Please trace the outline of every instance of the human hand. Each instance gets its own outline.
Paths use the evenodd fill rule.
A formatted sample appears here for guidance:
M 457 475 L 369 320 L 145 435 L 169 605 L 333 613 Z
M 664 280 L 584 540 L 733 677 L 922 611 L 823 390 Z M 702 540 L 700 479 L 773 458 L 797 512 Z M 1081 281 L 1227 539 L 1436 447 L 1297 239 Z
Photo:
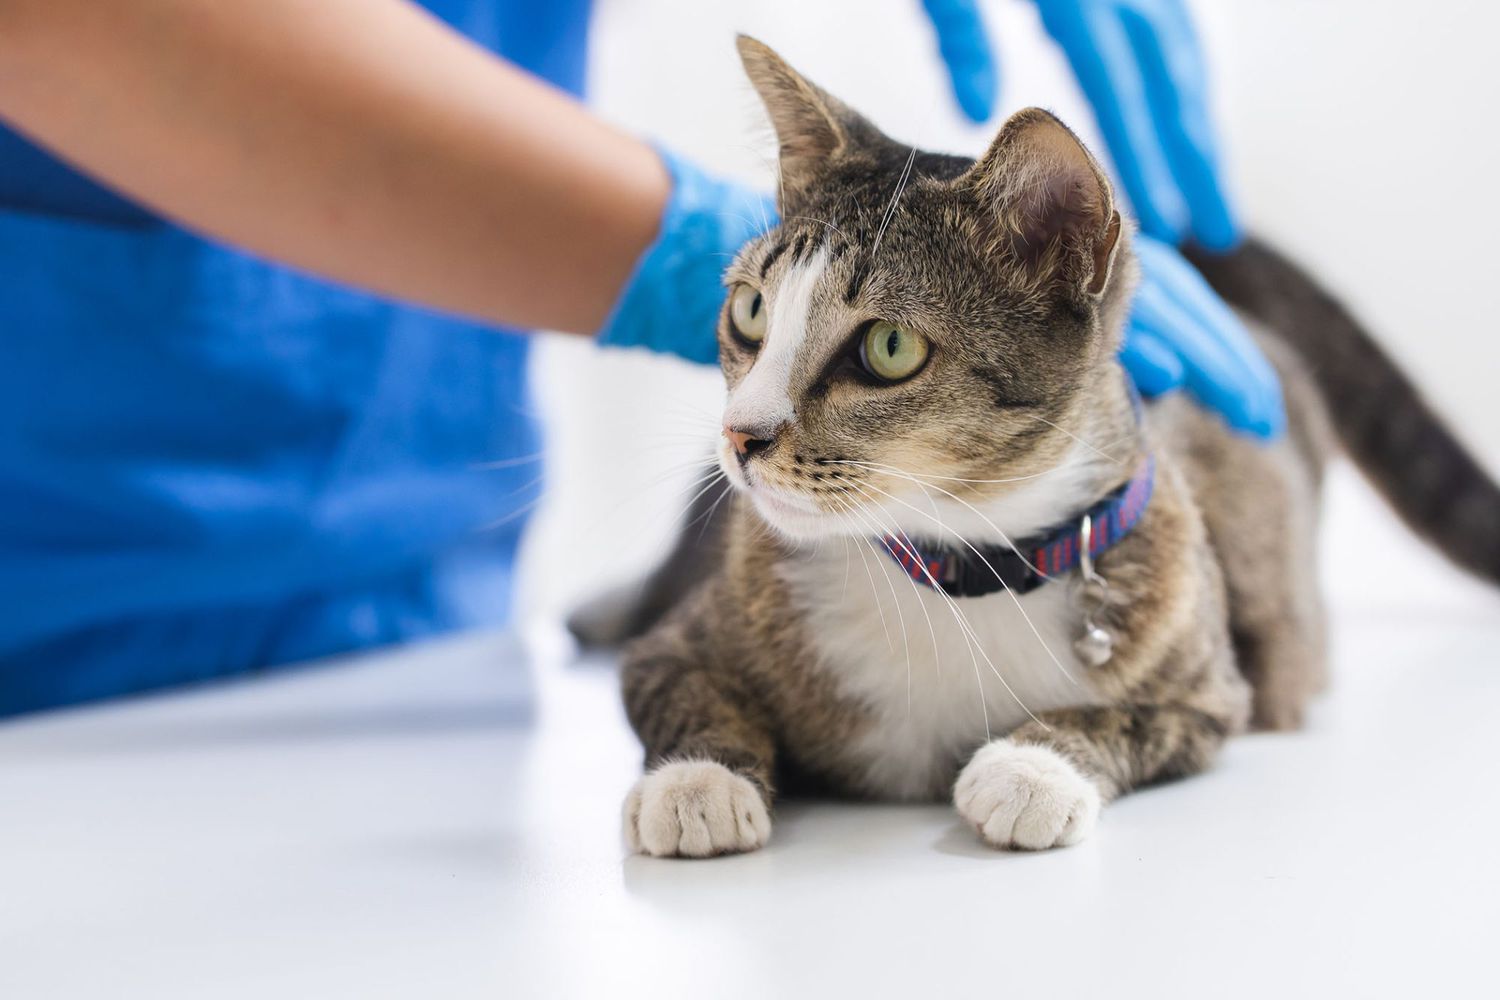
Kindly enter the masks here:
M 1137 236 L 1134 247 L 1143 277 L 1133 305 L 1119 359 L 1144 395 L 1153 396 L 1180 387 L 1220 415 L 1232 428 L 1263 438 L 1276 438 L 1285 426 L 1285 415 L 1278 376 L 1233 312 L 1224 304 L 1199 274 L 1172 246 L 1143 234 Z
M 714 363 L 718 356 L 716 328 L 724 294 L 720 276 L 742 245 L 778 222 L 774 201 L 764 194 L 709 175 L 695 165 L 664 150 L 657 149 L 672 178 L 672 189 L 656 239 L 639 261 L 599 337 L 599 343 L 612 346 L 641 346 L 701 363 Z
M 1206 99 L 1206 73 L 1201 49 L 1183 0 L 1036 0 L 1044 26 L 1065 52 L 1097 118 L 1122 183 L 1145 233 L 1176 244 L 1190 236 L 1208 250 L 1228 250 L 1238 242 L 1241 235 L 1226 197 L 1218 169 L 1218 154 Z
M 1062 48 L 1094 110 L 1122 184 L 1145 233 L 1178 244 L 1189 236 L 1209 250 L 1227 250 L 1237 243 L 1241 235 L 1219 176 L 1216 144 L 1204 95 L 1206 74 L 1200 47 L 1182 0 L 1035 0 L 1046 30 Z M 976 122 L 988 121 L 996 105 L 999 73 L 977 0 L 922 0 L 935 30 L 956 98 L 966 114 Z
M 922 5 L 936 33 L 941 56 L 947 68 L 955 98 L 965 115 L 974 123 L 984 123 L 993 115 L 998 93 L 998 69 L 977 0 L 922 0 Z

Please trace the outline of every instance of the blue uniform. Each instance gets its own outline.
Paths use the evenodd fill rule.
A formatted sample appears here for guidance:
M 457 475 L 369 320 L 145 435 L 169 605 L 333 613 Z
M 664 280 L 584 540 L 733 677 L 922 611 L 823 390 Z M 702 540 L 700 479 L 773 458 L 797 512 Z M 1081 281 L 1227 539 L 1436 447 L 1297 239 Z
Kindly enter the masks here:
M 540 437 L 527 392 L 526 339 L 336 286 L 193 236 L 91 183 L 10 132 L 0 131 L 0 716 L 250 670 L 459 628 L 504 622 L 524 509 L 541 487 Z M 582 90 L 588 0 L 429 0 L 428 8 L 474 40 L 576 94 Z

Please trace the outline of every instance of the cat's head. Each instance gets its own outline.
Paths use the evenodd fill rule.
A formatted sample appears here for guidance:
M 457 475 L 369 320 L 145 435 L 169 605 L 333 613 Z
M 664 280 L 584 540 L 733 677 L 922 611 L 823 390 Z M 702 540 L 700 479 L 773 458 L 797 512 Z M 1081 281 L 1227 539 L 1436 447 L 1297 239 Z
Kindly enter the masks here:
M 911 526 L 898 505 L 928 505 L 940 489 L 969 503 L 993 500 L 1075 455 L 1093 393 L 1120 380 L 1114 357 L 1133 274 L 1125 232 L 1109 183 L 1087 150 L 1059 120 L 1033 108 L 1010 117 L 979 161 L 918 151 L 893 141 L 856 113 L 800 76 L 764 44 L 741 36 L 738 46 L 748 75 L 765 103 L 779 142 L 781 225 L 743 249 L 725 276 L 729 291 L 719 322 L 720 356 L 729 391 L 718 455 L 720 465 L 774 528 L 796 539 L 887 531 L 872 510 Z

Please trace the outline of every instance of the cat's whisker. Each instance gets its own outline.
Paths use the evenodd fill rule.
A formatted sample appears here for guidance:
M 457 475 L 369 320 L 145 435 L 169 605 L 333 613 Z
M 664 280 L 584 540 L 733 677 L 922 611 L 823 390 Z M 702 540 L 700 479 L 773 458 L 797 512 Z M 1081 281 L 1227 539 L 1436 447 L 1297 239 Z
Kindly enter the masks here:
M 911 472 L 907 470 L 900 470 L 903 474 L 926 480 L 934 480 L 975 484 L 1002 484 L 1029 481 L 1056 473 L 1066 467 L 1061 464 L 1040 472 L 1023 476 L 993 479 L 977 479 Z M 843 465 L 864 466 L 870 464 L 851 460 L 819 459 L 817 464 L 828 465 Z
M 900 199 L 909 181 L 917 151 L 913 145 L 900 176 L 891 202 L 884 213 L 881 224 L 877 231 L 869 257 L 871 261 L 875 260 L 885 232 L 897 211 Z
M 651 496 L 659 494 L 665 486 L 693 471 L 703 469 L 703 462 L 686 462 L 675 468 L 661 471 L 649 479 L 626 484 L 626 488 L 621 491 L 621 499 L 615 506 L 616 511 L 626 503 L 634 503 Z M 715 465 L 712 472 L 705 470 L 681 483 L 680 490 L 684 494 L 696 489 L 707 481 L 709 477 L 719 471 Z
M 593 520 L 578 527 L 576 539 L 579 545 L 591 546 L 620 530 L 640 505 L 649 501 L 655 509 L 665 502 L 663 486 L 687 470 L 700 470 L 698 474 L 688 479 L 680 488 L 681 495 L 690 495 L 712 479 L 724 475 L 717 465 L 709 465 L 700 458 L 677 464 L 648 478 L 643 470 L 638 478 L 627 473 L 625 477 L 626 481 L 619 491 L 619 499 L 600 512 Z M 671 494 L 677 495 L 678 491 L 675 487 Z M 690 504 L 681 508 L 687 511 Z
M 1084 447 L 1089 449 L 1108 461 L 1118 465 L 1124 464 L 1124 460 L 1108 453 L 1095 445 L 1047 418 L 1033 412 L 1026 412 L 1022 415 L 1041 421 Z
M 843 584 L 841 590 L 841 601 L 847 599 L 848 586 L 851 564 L 849 545 L 849 535 L 842 535 L 845 551 L 845 570 Z
M 978 647 L 979 656 L 983 656 L 986 662 L 1020 707 L 1030 715 L 1030 711 L 1010 689 L 1008 684 L 979 643 L 978 636 L 957 604 L 941 587 L 921 560 L 917 559 L 916 564 L 929 583 L 932 589 L 946 605 L 955 619 L 973 658 L 975 645 Z M 865 518 L 865 529 L 877 535 L 890 534 L 874 519 L 875 511 L 882 510 L 877 499 L 863 492 L 868 501 L 857 506 Z M 987 703 L 983 700 L 983 685 L 980 681 L 981 703 L 985 706 L 986 723 L 988 723 Z M 908 540 L 902 546 L 915 557 Z M 860 489 L 859 484 L 851 481 L 851 486 L 856 490 Z M 975 658 L 975 668 L 977 673 L 977 658 Z
M 472 534 L 483 534 L 494 530 L 528 513 L 540 504 L 548 495 L 543 491 L 526 503 L 510 510 L 503 516 L 474 528 Z M 546 477 L 540 476 L 517 487 L 498 499 L 502 501 L 525 491 L 541 485 Z
M 723 479 L 727 478 L 724 472 L 716 469 L 714 474 L 707 477 L 707 482 L 698 489 L 686 504 L 686 508 L 690 510 L 697 501 L 707 493 L 718 486 Z M 722 494 L 706 512 L 698 517 L 704 520 L 704 527 L 705 531 L 714 510 L 723 498 Z M 683 530 L 690 529 L 699 518 L 696 518 L 685 525 Z
M 530 455 L 498 460 L 471 463 L 467 468 L 472 471 L 486 471 L 511 468 L 540 461 L 545 457 L 545 452 L 538 452 Z
M 697 540 L 700 544 L 708 527 L 712 522 L 718 507 L 733 493 L 732 486 L 726 487 L 702 517 L 703 522 L 699 529 Z
M 994 576 L 1012 602 L 1030 630 L 1053 663 L 1072 684 L 1078 686 L 1079 682 L 1052 649 L 1040 632 L 1025 609 L 1020 599 L 981 551 L 960 533 L 948 528 L 949 532 L 971 550 Z M 855 483 L 856 488 L 868 488 L 933 521 L 941 528 L 945 527 L 940 519 L 924 512 L 866 480 L 863 484 Z M 1019 554 L 1019 550 L 1006 539 L 1006 545 Z M 1029 566 L 1023 554 L 1022 559 Z
M 676 394 L 662 401 L 670 405 L 670 413 L 684 413 L 694 416 L 712 420 L 716 415 L 717 410 L 704 408 L 695 397 L 681 394 Z
M 804 220 L 813 222 L 822 225 L 836 233 L 847 241 L 849 239 L 840 228 L 831 222 L 811 216 L 797 215 L 787 217 L 787 221 L 796 220 Z
M 901 607 L 900 599 L 887 571 L 882 574 L 888 586 L 892 601 L 896 609 L 902 634 L 906 668 L 906 683 L 907 713 L 909 718 L 911 705 L 911 658 L 909 638 L 904 621 L 904 613 Z
M 542 500 L 538 498 L 510 511 L 505 515 L 472 529 L 471 534 L 476 535 L 481 535 L 497 530 L 512 521 L 529 513 L 539 505 Z
M 664 475 L 679 475 L 697 470 L 700 476 L 708 474 L 712 471 L 721 471 L 720 463 L 707 456 L 698 455 L 688 458 L 682 459 L 657 469 L 658 474 L 658 481 Z
M 755 220 L 748 216 L 737 212 L 727 211 L 721 211 L 714 214 L 721 218 L 729 218 L 736 219 L 744 223 L 749 228 L 753 229 L 756 227 Z M 714 256 L 719 256 L 732 259 L 737 256 L 737 252 L 733 253 L 724 251 L 716 251 L 708 254 Z
M 935 490 L 962 505 L 978 517 L 999 536 L 1003 544 L 1017 555 L 1028 568 L 1039 575 L 1050 580 L 1050 576 L 1041 572 L 1014 543 L 1005 532 L 1001 529 L 989 518 L 971 504 L 950 491 L 931 483 L 924 484 L 907 474 L 889 466 L 884 466 L 878 463 L 859 463 L 912 482 L 925 492 L 928 488 Z M 939 528 L 943 527 L 942 522 L 938 520 Z M 866 479 L 866 485 L 872 485 Z
M 990 724 L 986 695 L 976 653 L 976 647 L 979 655 L 984 655 L 988 663 L 990 658 L 984 652 L 965 617 L 952 599 L 936 587 L 936 583 L 924 567 L 923 572 L 934 585 L 934 589 L 943 600 L 959 628 L 959 634 L 964 640 L 966 648 L 969 653 L 975 677 L 986 734 L 986 742 L 993 738 Z M 1012 698 L 1030 715 L 1029 710 L 1012 692 Z M 1005 686 L 1005 682 L 990 662 L 990 667 Z M 925 607 L 925 602 L 918 597 L 919 602 Z
M 926 605 L 914 580 L 907 576 L 907 582 L 912 588 L 915 601 L 922 612 L 929 629 L 929 637 L 932 645 L 934 670 L 941 677 L 941 654 L 936 635 L 936 629 Z M 987 704 L 978 665 L 978 659 L 968 636 L 960 625 L 960 630 L 970 654 L 980 697 L 981 707 L 988 740 L 990 732 Z M 875 547 L 867 532 L 871 529 L 871 523 L 868 519 L 860 536 L 877 554 L 877 561 L 886 554 Z M 907 670 L 907 710 L 909 719 L 911 704 L 911 667 L 908 653 Z M 858 504 L 852 508 L 867 519 L 872 516 L 866 504 Z M 877 523 L 874 528 L 876 535 L 881 532 Z M 956 609 L 950 607 L 950 613 L 957 615 Z
M 670 430 L 658 430 L 652 436 L 653 441 L 690 441 L 701 445 L 710 443 L 721 433 L 721 426 L 717 421 L 702 417 L 688 417 L 682 414 L 667 414 L 670 418 L 685 423 L 690 420 L 695 422 L 696 426 L 690 427 L 685 426 L 674 427 Z
M 975 552 L 1001 583 L 1006 593 L 1010 595 L 1021 615 L 1047 654 L 1069 680 L 1073 680 L 1072 676 L 1057 658 L 1033 624 L 1016 596 L 1004 582 L 999 575 L 979 551 L 962 537 L 954 533 L 957 537 L 975 551 Z M 956 601 L 944 591 L 920 559 L 916 559 L 916 564 L 922 568 L 923 575 L 927 578 L 932 587 L 954 610 L 962 622 L 962 627 L 972 635 L 976 643 L 979 642 L 978 636 L 973 630 L 967 619 L 958 609 Z M 1023 702 L 997 668 L 981 644 L 980 653 L 984 658 L 992 671 L 1000 681 L 1009 695 L 1026 714 L 1040 725 L 1046 726 Z M 883 493 L 878 487 L 874 487 L 873 484 L 865 483 L 864 485 Z M 861 483 L 853 483 L 854 488 L 863 491 Z M 878 502 L 872 496 L 871 502 Z M 887 492 L 886 496 L 891 496 Z M 907 551 L 912 551 L 909 547 Z
M 708 489 L 720 479 L 727 478 L 727 474 L 716 464 L 705 469 L 696 477 L 686 484 L 685 489 L 692 489 L 706 483 Z M 701 490 L 690 498 L 686 506 L 690 507 L 707 488 Z
M 894 653 L 894 645 L 889 631 L 884 608 L 874 584 L 874 576 L 867 558 L 862 548 L 855 546 L 859 553 L 870 583 L 872 598 L 875 602 L 889 649 Z
M 909 574 L 902 573 L 911 587 L 918 606 L 922 611 L 927 623 L 932 647 L 935 672 L 941 677 L 941 656 L 935 628 L 917 583 Z M 915 558 L 915 554 L 912 549 L 908 540 L 902 542 L 903 547 Z M 868 508 L 864 505 L 860 505 L 859 509 L 868 513 Z M 908 691 L 908 706 L 910 696 Z
M 660 415 L 677 423 L 655 430 L 652 436 L 657 439 L 676 438 L 698 435 L 713 437 L 718 435 L 722 425 L 715 415 L 685 410 L 666 410 Z
M 641 457 L 651 459 L 653 467 L 677 469 L 694 464 L 706 465 L 714 463 L 713 449 L 707 446 L 703 436 L 684 436 L 676 439 L 660 438 L 640 444 L 638 451 Z M 671 460 L 669 465 L 657 466 L 657 462 L 665 462 Z M 692 457 L 684 457 L 684 453 L 690 451 Z

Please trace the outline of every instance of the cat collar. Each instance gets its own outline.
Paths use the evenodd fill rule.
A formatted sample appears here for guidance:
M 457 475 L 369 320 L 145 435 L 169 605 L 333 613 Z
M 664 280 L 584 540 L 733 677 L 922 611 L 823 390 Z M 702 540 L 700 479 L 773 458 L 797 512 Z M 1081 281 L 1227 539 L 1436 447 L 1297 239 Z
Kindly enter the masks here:
M 940 590 L 952 597 L 980 596 L 1004 590 L 1023 595 L 1081 566 L 1091 575 L 1092 560 L 1124 538 L 1140 520 L 1151 496 L 1154 483 L 1154 458 L 1144 458 L 1134 477 L 1101 500 L 1051 530 L 1012 546 L 994 545 L 952 547 L 951 543 L 925 543 L 904 535 L 885 535 L 880 542 L 915 582 Z

